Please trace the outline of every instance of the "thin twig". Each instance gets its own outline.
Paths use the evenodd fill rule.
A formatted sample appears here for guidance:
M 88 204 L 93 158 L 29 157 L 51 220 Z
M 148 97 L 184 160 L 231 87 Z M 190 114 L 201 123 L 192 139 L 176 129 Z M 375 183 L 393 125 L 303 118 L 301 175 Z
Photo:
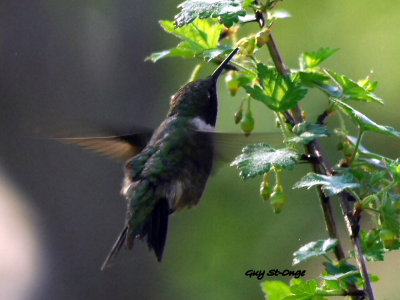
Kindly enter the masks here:
M 355 158 L 358 151 L 359 146 L 361 142 L 362 137 L 364 132 L 361 128 L 359 131 L 359 133 L 357 139 L 357 141 L 352 155 L 348 164 L 349 168 L 350 167 Z
M 198 77 L 198 75 L 204 66 L 204 64 L 198 64 L 194 69 L 190 77 L 188 82 L 190 82 L 195 81 Z
M 326 125 L 328 117 L 330 117 L 333 113 L 334 111 L 331 106 L 324 110 L 324 112 L 320 115 L 319 115 L 316 122 L 317 124 Z

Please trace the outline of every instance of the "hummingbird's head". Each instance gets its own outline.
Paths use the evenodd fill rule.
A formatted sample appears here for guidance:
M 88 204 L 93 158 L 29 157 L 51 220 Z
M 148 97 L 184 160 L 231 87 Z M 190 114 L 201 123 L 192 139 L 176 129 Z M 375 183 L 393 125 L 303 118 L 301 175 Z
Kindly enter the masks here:
M 237 52 L 240 49 L 236 48 L 228 56 L 219 66 L 212 75 L 204 79 L 191 82 L 182 87 L 172 98 L 170 104 L 170 109 L 168 115 L 168 117 L 176 115 L 183 116 L 181 117 L 199 118 L 208 125 L 215 126 L 217 117 L 218 109 L 217 85 L 217 81 L 222 72 L 231 59 Z
M 218 109 L 218 99 L 216 89 L 216 82 L 217 78 L 209 77 L 207 78 L 191 82 L 182 87 L 172 98 L 170 104 L 170 109 L 167 117 L 175 116 L 173 115 L 192 118 L 200 117 L 206 124 L 208 124 L 214 127 L 216 122 Z

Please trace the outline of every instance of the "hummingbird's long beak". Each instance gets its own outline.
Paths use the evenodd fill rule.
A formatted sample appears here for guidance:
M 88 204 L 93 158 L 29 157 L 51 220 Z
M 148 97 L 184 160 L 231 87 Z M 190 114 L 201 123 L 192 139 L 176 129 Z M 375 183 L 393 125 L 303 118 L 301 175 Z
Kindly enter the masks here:
M 238 52 L 239 48 L 237 48 L 233 50 L 228 56 L 219 66 L 214 72 L 211 76 L 215 81 L 216 81 L 226 66 L 230 61 L 234 55 Z

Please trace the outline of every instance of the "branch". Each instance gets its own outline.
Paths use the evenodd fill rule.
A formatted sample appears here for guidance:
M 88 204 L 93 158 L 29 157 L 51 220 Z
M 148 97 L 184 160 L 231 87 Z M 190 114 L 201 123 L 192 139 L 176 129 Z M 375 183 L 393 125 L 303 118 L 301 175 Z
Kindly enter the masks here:
M 341 193 L 340 195 L 342 204 L 348 229 L 357 253 L 357 261 L 366 286 L 366 293 L 369 300 L 374 300 L 375 298 L 370 279 L 358 232 L 354 232 L 354 228 L 359 227 L 358 222 L 353 217 L 353 208 L 349 201 L 348 193 Z M 339 261 L 345 258 L 344 252 L 338 237 L 336 226 L 333 216 L 330 201 L 330 197 L 326 196 L 320 187 L 318 187 L 318 192 L 323 210 L 329 236 L 338 240 L 338 243 L 335 249 L 335 255 Z M 332 169 L 326 157 L 323 153 L 322 148 L 319 142 L 316 140 L 307 145 L 307 152 L 311 155 L 320 159 L 312 163 L 314 171 L 318 174 L 329 175 L 334 175 Z M 287 76 L 288 72 L 285 65 L 279 63 L 283 61 L 279 53 L 274 51 L 270 53 L 278 71 L 282 70 L 283 71 L 282 75 Z M 296 106 L 292 111 L 295 119 L 299 122 L 303 122 L 304 120 L 302 112 L 299 106 Z M 271 38 L 268 43 L 275 44 L 274 38 Z M 351 291 L 357 289 L 355 285 L 350 286 Z M 272 45 L 267 48 L 277 49 L 276 45 L 272 46 Z M 273 57 L 278 53 L 279 57 Z
M 350 203 L 347 191 L 340 194 L 341 199 L 342 209 L 344 211 L 346 223 L 355 248 L 357 253 L 357 262 L 366 286 L 365 291 L 369 300 L 374 300 L 375 298 L 364 255 L 358 229 L 355 233 L 355 228 L 359 228 L 359 219 L 355 220 L 353 216 L 353 207 Z M 317 187 L 323 211 L 328 233 L 330 237 L 339 240 L 335 249 L 335 255 L 338 261 L 344 260 L 345 256 L 338 235 L 335 220 L 333 216 L 331 204 L 331 198 L 323 192 L 322 187 Z M 314 140 L 306 146 L 308 154 L 319 159 L 312 162 L 314 172 L 318 174 L 329 175 L 333 175 L 333 170 L 326 157 L 318 140 Z M 275 66 L 280 74 L 287 78 L 290 76 L 290 71 L 286 66 L 280 53 L 272 33 L 270 33 L 267 45 L 269 52 Z M 304 122 L 303 112 L 298 105 L 290 112 L 291 119 L 287 121 L 290 122 L 293 118 L 296 123 Z M 266 15 L 260 11 L 256 11 L 256 17 L 258 18 L 260 26 L 264 27 L 268 26 L 266 20 Z M 351 283 L 349 294 L 354 293 L 357 289 L 355 285 Z M 361 296 L 353 294 L 353 299 L 365 299 L 364 295 Z M 326 117 L 322 116 L 319 121 L 324 122 Z
M 335 249 L 335 255 L 338 261 L 339 261 L 345 258 L 344 252 L 339 239 L 330 201 L 330 197 L 325 195 L 322 189 L 322 187 L 318 187 L 318 192 L 321 202 L 324 214 L 328 232 L 330 237 L 338 240 L 338 243 Z M 327 174 L 322 169 L 328 169 L 325 163 L 325 159 L 322 155 L 319 144 L 319 143 L 315 141 L 308 144 L 307 148 L 307 152 L 313 157 L 318 158 L 312 162 L 312 165 L 315 173 L 320 174 Z M 289 76 L 289 71 L 284 63 L 271 32 L 270 36 L 267 44 L 270 54 L 275 65 L 278 71 L 284 76 Z M 298 124 L 304 121 L 300 108 L 296 106 L 295 110 L 292 111 L 292 114 L 295 114 L 295 118 Z
M 355 203 L 356 201 L 355 197 L 350 193 L 346 191 L 342 191 L 339 195 L 341 199 L 341 204 L 344 215 L 346 222 L 347 228 L 357 252 L 356 259 L 366 286 L 365 288 L 368 299 L 373 300 L 375 299 L 374 293 L 371 282 L 367 266 L 366 261 L 362 247 L 359 226 L 360 216 L 353 213 L 354 211 L 353 205 L 350 203 Z

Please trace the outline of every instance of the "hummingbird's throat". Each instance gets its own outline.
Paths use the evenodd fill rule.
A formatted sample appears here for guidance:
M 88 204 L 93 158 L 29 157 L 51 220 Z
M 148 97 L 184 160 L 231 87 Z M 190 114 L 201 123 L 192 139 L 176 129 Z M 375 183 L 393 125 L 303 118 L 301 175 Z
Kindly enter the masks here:
M 193 118 L 191 122 L 196 128 L 197 130 L 202 131 L 214 131 L 215 129 L 215 127 L 210 124 L 207 124 L 202 118 L 198 117 L 194 118 Z

